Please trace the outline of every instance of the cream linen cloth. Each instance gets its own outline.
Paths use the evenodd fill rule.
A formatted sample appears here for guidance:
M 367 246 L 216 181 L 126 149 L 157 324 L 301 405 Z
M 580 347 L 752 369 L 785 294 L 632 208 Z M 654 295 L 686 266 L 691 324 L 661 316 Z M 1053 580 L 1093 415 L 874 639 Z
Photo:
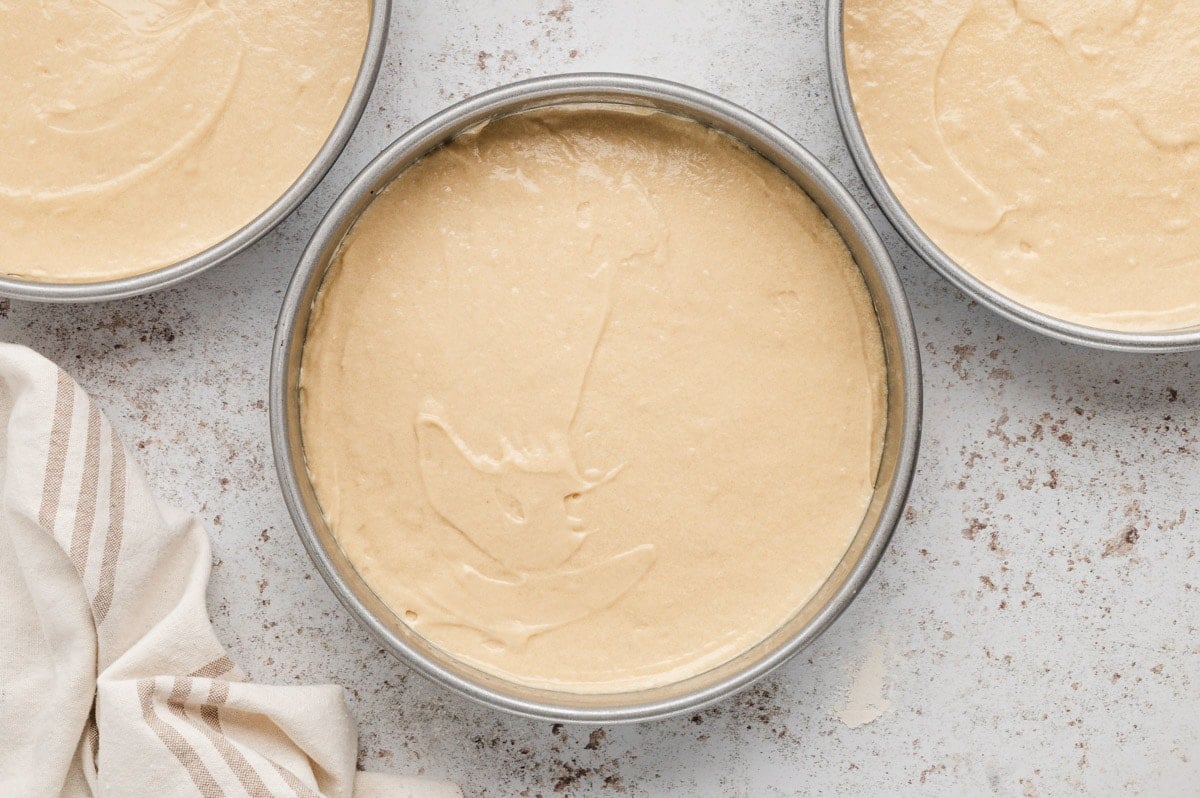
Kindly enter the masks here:
M 107 796 L 162 798 L 170 796 L 330 796 L 334 798 L 441 798 L 460 795 L 458 788 L 443 783 L 355 772 L 358 736 L 339 687 L 276 687 L 249 683 L 215 638 L 204 603 L 211 562 L 207 533 L 195 518 L 157 503 L 97 405 L 60 369 L 25 347 L 0 345 L 0 797 Z

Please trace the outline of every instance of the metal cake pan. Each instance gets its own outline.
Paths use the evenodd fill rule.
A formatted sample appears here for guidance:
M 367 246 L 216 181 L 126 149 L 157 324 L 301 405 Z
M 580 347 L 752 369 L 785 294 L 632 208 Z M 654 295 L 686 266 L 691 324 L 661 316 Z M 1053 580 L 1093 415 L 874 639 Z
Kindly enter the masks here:
M 1034 331 L 1062 341 L 1113 351 L 1148 352 L 1188 351 L 1200 348 L 1200 327 L 1158 332 L 1123 332 L 1084 325 L 1064 320 L 1029 307 L 1011 298 L 974 276 L 938 247 L 913 219 L 893 192 L 872 154 L 860 124 L 850 88 L 845 56 L 843 28 L 844 0 L 828 0 L 826 30 L 827 55 L 833 98 L 838 120 L 854 161 L 870 192 L 887 218 L 903 238 L 927 263 L 968 296 L 1005 318 Z
M 386 649 L 429 678 L 480 703 L 518 715 L 568 722 L 606 723 L 644 721 L 697 710 L 742 689 L 777 668 L 811 642 L 847 608 L 877 564 L 900 517 L 912 477 L 918 449 L 921 397 L 919 352 L 907 301 L 890 257 L 863 211 L 823 165 L 779 129 L 732 103 L 692 88 L 651 78 L 610 74 L 579 74 L 538 78 L 495 89 L 448 108 L 404 134 L 363 170 L 336 201 L 315 232 L 286 293 L 277 328 L 271 370 L 270 405 L 272 443 L 284 497 L 304 545 L 333 592 Z M 491 119 L 538 107 L 599 103 L 632 105 L 690 118 L 734 136 L 774 163 L 812 197 L 842 235 L 862 271 L 880 323 L 887 363 L 888 406 L 884 445 L 875 496 L 845 556 L 815 596 L 776 632 L 733 660 L 703 674 L 659 688 L 624 693 L 584 694 L 529 688 L 464 665 L 408 628 L 368 587 L 345 556 L 324 519 L 306 470 L 299 410 L 299 383 L 302 353 L 313 301 L 340 242 L 374 196 L 411 164 L 460 133 Z
M 379 71 L 384 53 L 392 0 L 370 0 L 372 5 L 367 41 L 357 77 L 344 107 L 329 136 L 310 164 L 280 197 L 248 224 L 222 241 L 182 261 L 141 274 L 112 280 L 82 283 L 53 283 L 22 279 L 0 274 L 0 295 L 17 299 L 60 303 L 102 301 L 121 299 L 169 287 L 222 263 L 255 243 L 277 226 L 303 202 L 321 181 L 345 148 L 365 109 Z

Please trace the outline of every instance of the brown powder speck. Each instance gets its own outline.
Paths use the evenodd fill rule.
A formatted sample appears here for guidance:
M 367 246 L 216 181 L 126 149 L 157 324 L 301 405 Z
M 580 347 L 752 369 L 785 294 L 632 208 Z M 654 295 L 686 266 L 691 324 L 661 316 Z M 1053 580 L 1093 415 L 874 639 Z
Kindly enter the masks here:
M 1177 518 L 1159 523 L 1157 525 L 1158 529 L 1165 531 L 1169 531 L 1177 528 L 1183 524 L 1187 517 L 1187 509 L 1181 509 L 1178 514 Z
M 956 357 L 955 361 L 951 364 L 952 368 L 961 379 L 966 379 L 968 375 L 965 370 L 964 363 L 975 354 L 976 348 L 974 345 L 954 345 L 953 350 Z
M 145 343 L 161 342 L 168 343 L 174 342 L 176 335 L 171 326 L 164 324 L 153 324 L 146 332 L 142 333 L 139 337 L 140 342 Z
M 1177 390 L 1173 388 L 1166 388 L 1167 400 L 1172 403 L 1177 401 L 1179 395 Z
M 574 767 L 564 763 L 560 765 L 565 772 L 555 781 L 554 790 L 557 794 L 565 792 L 575 785 L 580 780 L 587 777 L 589 773 L 589 769 L 578 767 Z
M 486 71 L 488 67 L 488 59 L 490 59 L 494 56 L 490 53 L 482 50 L 478 52 L 476 59 L 476 66 L 481 71 Z
M 971 541 L 975 540 L 979 532 L 989 528 L 987 523 L 978 518 L 973 518 L 968 520 L 968 526 L 962 530 L 963 537 Z
M 11 303 L 10 299 L 6 298 L 0 298 L 0 318 L 7 318 L 9 314 Z
M 919 781 L 921 784 L 925 784 L 928 776 L 944 772 L 946 768 L 944 764 L 936 764 L 938 765 L 930 766 L 922 771 L 919 776 Z
M 1058 472 L 1054 469 L 1050 469 L 1049 474 L 1049 479 L 1042 484 L 1051 489 L 1057 489 L 1059 482 Z
M 987 436 L 993 438 L 997 438 L 1007 445 L 1011 446 L 1013 442 L 1009 435 L 1004 430 L 1004 426 L 1011 419 L 1007 410 L 1003 410 L 991 427 L 987 431 Z
M 997 587 L 993 581 L 989 576 L 984 575 L 979 577 L 980 581 L 988 590 L 993 591 L 997 590 Z
M 96 325 L 96 330 L 106 330 L 114 333 L 121 329 L 127 329 L 131 327 L 130 321 L 124 316 L 118 312 L 113 314 L 112 318 L 107 322 L 99 321 Z
M 556 8 L 546 12 L 547 16 L 553 19 L 557 22 L 561 23 L 567 20 L 573 8 L 573 4 L 568 0 L 564 0 Z
M 597 750 L 603 743 L 607 733 L 601 728 L 597 728 L 590 733 L 588 743 L 584 746 L 586 750 Z
M 1127 556 L 1133 552 L 1134 548 L 1140 537 L 1140 534 L 1136 527 L 1130 527 L 1107 542 L 1102 553 L 1102 557 L 1119 556 Z

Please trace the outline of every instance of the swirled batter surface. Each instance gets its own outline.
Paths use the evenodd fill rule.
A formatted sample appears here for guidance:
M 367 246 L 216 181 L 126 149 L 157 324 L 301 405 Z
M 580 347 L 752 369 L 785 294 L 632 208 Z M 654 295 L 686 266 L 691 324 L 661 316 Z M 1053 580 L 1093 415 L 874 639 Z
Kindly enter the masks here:
M 1101 328 L 1130 331 L 1162 331 L 1200 324 L 1200 3 L 1173 0 L 915 0 L 845 0 L 845 49 L 855 106 L 874 157 L 901 203 L 944 252 L 986 283 L 1023 304 L 1060 318 Z
M 463 660 L 517 682 L 579 692 L 633 689 L 671 682 L 724 662 L 768 635 L 798 610 L 832 572 L 861 523 L 877 473 L 885 396 L 881 336 L 864 284 L 843 241 L 813 202 L 778 170 L 730 139 L 695 123 L 659 114 L 574 108 L 525 113 L 463 135 L 411 167 L 373 201 L 345 240 L 316 302 L 302 361 L 302 436 L 316 493 L 342 549 L 381 598 L 422 635 Z
M 363 57 L 370 16 L 369 0 L 20 0 L 0 3 L 0 263 L 0 272 L 45 282 L 94 282 L 139 274 L 186 259 L 222 241 L 266 210 L 302 173 L 325 142 L 347 100 Z

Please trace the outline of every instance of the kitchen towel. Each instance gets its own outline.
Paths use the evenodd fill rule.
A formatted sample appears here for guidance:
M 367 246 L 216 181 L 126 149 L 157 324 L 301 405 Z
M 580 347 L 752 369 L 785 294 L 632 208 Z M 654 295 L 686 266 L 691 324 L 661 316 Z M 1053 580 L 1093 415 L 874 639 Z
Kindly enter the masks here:
M 0 796 L 147 796 L 281 796 L 347 798 L 444 798 L 461 795 L 456 787 L 440 782 L 356 772 L 357 733 L 340 688 L 332 686 L 272 686 L 250 683 L 215 638 L 204 603 L 211 563 L 207 533 L 196 518 L 159 504 L 100 409 L 61 369 L 28 348 L 0 343 Z

